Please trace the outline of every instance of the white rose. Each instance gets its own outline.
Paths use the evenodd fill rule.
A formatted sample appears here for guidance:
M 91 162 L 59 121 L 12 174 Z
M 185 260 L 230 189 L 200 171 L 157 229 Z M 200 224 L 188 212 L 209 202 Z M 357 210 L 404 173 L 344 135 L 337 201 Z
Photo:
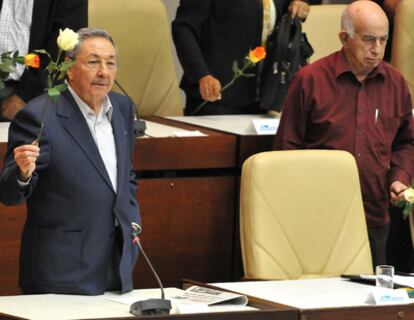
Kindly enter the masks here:
M 411 186 L 410 188 L 408 188 L 404 191 L 403 196 L 404 194 L 404 198 L 407 202 L 414 203 L 414 190 Z
M 78 38 L 78 34 L 72 30 L 68 28 L 65 28 L 62 32 L 61 28 L 59 31 L 59 35 L 57 39 L 57 43 L 59 48 L 65 51 L 69 51 L 73 50 L 76 45 L 79 41 Z

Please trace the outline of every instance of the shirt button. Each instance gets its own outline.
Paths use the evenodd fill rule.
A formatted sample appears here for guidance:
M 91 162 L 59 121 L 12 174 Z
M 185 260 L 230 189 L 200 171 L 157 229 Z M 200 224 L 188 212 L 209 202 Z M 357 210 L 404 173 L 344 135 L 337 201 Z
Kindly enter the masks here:
M 363 133 L 363 130 L 359 129 L 361 130 L 358 130 L 358 134 L 360 137 Z
M 363 109 L 362 108 L 358 108 L 358 112 L 361 113 L 363 112 Z
M 357 153 L 357 155 L 356 155 L 358 159 L 361 157 L 361 153 Z

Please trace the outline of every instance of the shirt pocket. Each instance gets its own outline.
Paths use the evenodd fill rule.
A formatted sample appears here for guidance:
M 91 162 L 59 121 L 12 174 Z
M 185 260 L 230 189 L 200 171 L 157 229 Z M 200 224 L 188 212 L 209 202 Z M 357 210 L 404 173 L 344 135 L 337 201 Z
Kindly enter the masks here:
M 391 148 L 392 143 L 397 133 L 399 127 L 400 119 L 397 117 L 380 117 L 377 129 L 381 131 L 379 132 L 380 136 L 385 141 L 382 141 L 386 143 L 387 147 Z
M 398 127 L 400 119 L 396 117 L 382 117 L 384 118 L 380 118 L 380 122 L 381 122 L 383 127 L 386 131 L 390 131 L 394 132 L 394 136 Z

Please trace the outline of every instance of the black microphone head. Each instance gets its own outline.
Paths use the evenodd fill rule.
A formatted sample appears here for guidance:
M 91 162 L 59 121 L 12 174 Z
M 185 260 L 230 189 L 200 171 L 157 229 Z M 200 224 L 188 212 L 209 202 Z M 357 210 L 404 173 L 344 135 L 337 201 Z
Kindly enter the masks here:
M 136 316 L 155 315 L 169 315 L 172 308 L 170 300 L 162 299 L 147 299 L 149 300 L 138 301 L 133 303 L 130 307 L 130 313 Z
M 146 124 L 145 121 L 139 119 L 138 110 L 137 106 L 136 105 L 132 99 L 126 91 L 116 79 L 115 80 L 115 84 L 118 86 L 122 93 L 123 93 L 129 98 L 132 105 L 133 112 L 134 114 L 134 118 L 133 131 L 135 138 L 145 135 L 146 128 Z
M 135 138 L 145 135 L 146 128 L 146 124 L 145 121 L 141 120 L 137 118 L 137 119 L 134 120 L 133 129 L 133 131 Z

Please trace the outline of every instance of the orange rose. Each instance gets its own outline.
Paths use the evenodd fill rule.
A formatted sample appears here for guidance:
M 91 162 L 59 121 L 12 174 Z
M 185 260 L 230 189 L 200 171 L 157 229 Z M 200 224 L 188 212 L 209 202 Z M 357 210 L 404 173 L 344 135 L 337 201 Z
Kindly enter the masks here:
M 24 62 L 25 66 L 31 67 L 34 68 L 39 68 L 40 66 L 40 60 L 38 55 L 33 53 L 31 53 L 24 56 Z
M 249 54 L 248 59 L 254 64 L 262 60 L 266 57 L 266 52 L 264 47 L 263 46 L 259 46 L 254 49 L 255 50 L 250 50 Z

